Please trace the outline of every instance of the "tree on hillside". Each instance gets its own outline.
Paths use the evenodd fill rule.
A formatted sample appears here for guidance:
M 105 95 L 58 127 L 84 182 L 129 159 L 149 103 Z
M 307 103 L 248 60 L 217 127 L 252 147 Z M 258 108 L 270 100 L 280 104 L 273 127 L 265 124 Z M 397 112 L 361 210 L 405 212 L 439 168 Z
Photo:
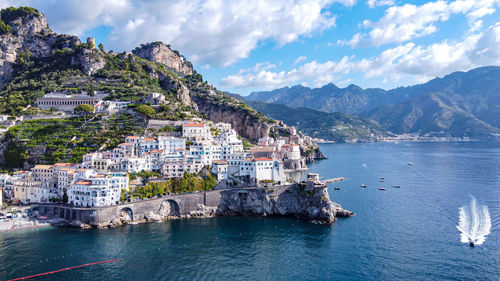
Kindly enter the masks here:
M 143 115 L 144 121 L 146 123 L 148 117 L 152 117 L 156 112 L 152 107 L 143 104 L 136 107 L 135 107 L 134 111 L 142 115 Z
M 94 109 L 95 108 L 91 105 L 85 104 L 79 104 L 74 110 L 74 112 L 78 114 L 83 115 L 84 119 L 84 123 L 86 123 L 86 116 L 93 113 Z

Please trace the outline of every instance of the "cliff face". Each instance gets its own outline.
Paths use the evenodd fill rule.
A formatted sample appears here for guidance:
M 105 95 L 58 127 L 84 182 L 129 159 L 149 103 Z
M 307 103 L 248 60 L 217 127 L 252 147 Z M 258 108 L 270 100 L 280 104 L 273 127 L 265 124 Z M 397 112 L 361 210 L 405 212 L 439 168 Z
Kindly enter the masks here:
M 190 75 L 193 73 L 193 69 L 191 65 L 181 55 L 174 51 L 170 49 L 170 47 L 160 42 L 149 43 L 151 44 L 142 45 L 132 51 L 132 52 L 139 57 L 158 63 L 162 64 L 177 71 L 186 75 Z
M 88 75 L 93 75 L 99 70 L 103 68 L 106 64 L 106 60 L 101 56 L 97 50 L 92 48 L 91 49 L 85 48 L 79 51 L 77 55 L 72 58 L 71 63 L 73 65 L 80 66 L 83 72 Z
M 321 185 L 309 186 L 305 184 L 299 184 L 286 187 L 281 187 L 271 188 L 268 192 L 262 189 L 236 190 L 232 190 L 221 192 L 221 203 L 218 207 L 217 212 L 218 215 L 248 215 L 271 216 L 289 216 L 321 224 L 332 224 L 336 219 L 336 217 L 349 216 L 353 215 L 351 212 L 338 207 L 330 200 L 326 185 Z
M 218 104 L 211 100 L 197 96 L 192 97 L 193 102 L 197 105 L 199 112 L 208 116 L 208 118 L 214 122 L 222 122 L 231 123 L 232 127 L 237 131 L 239 135 L 252 141 L 256 141 L 260 138 L 268 136 L 270 125 L 250 115 L 243 108 L 232 107 L 225 104 Z
M 59 35 L 53 34 L 47 24 L 45 16 L 40 13 L 36 12 L 22 15 L 10 19 L 4 22 L 12 28 L 12 30 L 0 36 L 0 88 L 3 88 L 12 78 L 14 70 L 14 65 L 22 56 L 45 57 L 49 56 L 53 51 L 68 48 L 72 48 L 75 42 L 79 45 L 80 41 L 76 36 L 64 35 Z

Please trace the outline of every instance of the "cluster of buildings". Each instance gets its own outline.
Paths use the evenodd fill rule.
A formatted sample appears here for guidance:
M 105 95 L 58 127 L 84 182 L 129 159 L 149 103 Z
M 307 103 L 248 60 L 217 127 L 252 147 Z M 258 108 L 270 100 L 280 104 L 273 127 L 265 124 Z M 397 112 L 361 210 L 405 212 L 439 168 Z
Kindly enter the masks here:
M 67 203 L 77 206 L 88 207 L 93 207 L 106 206 L 118 204 L 120 200 L 121 190 L 128 188 L 128 174 L 124 173 L 99 173 L 94 170 L 81 168 L 80 164 L 70 163 L 57 163 L 53 165 L 37 165 L 29 171 L 20 171 L 16 172 L 11 175 L 7 174 L 0 174 L 0 186 L 6 199 L 15 200 L 25 203 L 46 203 L 54 201 L 61 202 L 67 197 Z
M 300 145 L 294 142 L 293 134 L 288 139 L 281 138 L 277 139 L 265 138 L 259 140 L 259 146 L 244 151 L 242 141 L 229 123 L 205 124 L 186 120 L 182 125 L 182 137 L 168 135 L 153 137 L 130 136 L 122 143 L 111 150 L 94 152 L 84 155 L 81 163 L 59 163 L 52 165 L 37 165 L 29 171 L 20 171 L 11 175 L 5 174 L 0 175 L 0 186 L 6 199 L 34 203 L 40 202 L 63 201 L 76 206 L 95 207 L 119 204 L 122 189 L 129 189 L 129 174 L 144 171 L 159 171 L 166 178 L 182 177 L 184 173 L 197 173 L 208 167 L 216 175 L 220 186 L 227 187 L 235 185 L 242 186 L 282 185 L 287 184 L 286 170 L 284 164 L 293 161 L 299 163 L 304 160 L 300 155 Z

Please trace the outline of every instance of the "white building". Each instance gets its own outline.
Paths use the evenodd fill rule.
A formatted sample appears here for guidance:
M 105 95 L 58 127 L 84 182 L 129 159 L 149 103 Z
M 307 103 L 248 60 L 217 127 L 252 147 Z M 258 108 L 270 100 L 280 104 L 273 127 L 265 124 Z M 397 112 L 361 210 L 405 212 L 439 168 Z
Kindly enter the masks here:
M 182 134 L 185 139 L 191 141 L 196 141 L 211 140 L 212 138 L 210 127 L 200 123 L 189 122 L 187 123 L 182 125 Z
M 69 190 L 68 197 L 69 203 L 76 206 L 93 207 L 109 206 L 119 204 L 121 193 L 121 189 L 128 189 L 128 175 L 125 173 L 114 173 L 107 175 L 96 175 L 80 179 L 72 185 Z
M 180 149 L 184 149 L 186 148 L 185 143 L 185 139 L 181 138 L 170 137 L 162 136 L 158 136 L 157 141 L 158 139 L 158 149 L 166 153 L 167 154 L 174 154 Z
M 284 144 L 281 148 L 282 155 L 284 159 L 297 160 L 301 159 L 300 150 L 300 146 L 296 144 Z
M 89 105 L 94 106 L 101 102 L 100 98 L 86 95 L 67 95 L 63 93 L 48 93 L 44 97 L 36 99 L 36 104 L 38 108 L 46 110 L 53 108 L 55 108 L 60 111 L 72 112 L 78 105 L 85 104 Z
M 281 162 L 273 160 L 272 158 L 261 158 L 247 159 L 241 162 L 239 169 L 239 177 L 248 177 L 251 184 L 259 184 L 265 182 L 275 183 L 281 185 L 286 184 L 286 177 L 284 171 L 283 165 Z
M 212 168 L 211 172 L 217 175 L 217 181 L 220 182 L 224 180 L 227 180 L 228 170 L 228 165 L 227 161 L 213 161 Z

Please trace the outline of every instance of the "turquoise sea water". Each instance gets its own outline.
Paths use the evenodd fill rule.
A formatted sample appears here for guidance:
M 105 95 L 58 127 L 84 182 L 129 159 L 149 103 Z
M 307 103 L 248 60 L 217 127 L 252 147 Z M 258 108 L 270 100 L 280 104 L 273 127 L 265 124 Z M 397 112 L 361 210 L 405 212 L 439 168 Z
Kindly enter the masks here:
M 332 226 L 316 225 L 287 218 L 271 218 L 237 217 L 176 221 L 138 225 L 102 230 L 56 229 L 33 230 L 0 234 L 0 280 L 24 276 L 102 260 L 118 259 L 117 262 L 75 269 L 36 279 L 41 280 L 321 280 L 500 280 L 500 143 L 414 143 L 336 144 L 320 145 L 328 159 L 310 165 L 310 172 L 318 172 L 326 178 L 345 176 L 347 181 L 330 185 L 330 197 L 357 214 L 352 218 L 341 219 Z M 461 242 L 458 229 L 459 207 L 469 204 L 473 195 L 479 204 L 488 206 L 493 226 L 484 243 L 473 248 Z M 366 190 L 359 187 L 363 183 L 367 185 Z M 379 191 L 378 187 L 386 187 L 386 191 Z M 386 178 L 383 183 L 379 182 L 380 177 Z

